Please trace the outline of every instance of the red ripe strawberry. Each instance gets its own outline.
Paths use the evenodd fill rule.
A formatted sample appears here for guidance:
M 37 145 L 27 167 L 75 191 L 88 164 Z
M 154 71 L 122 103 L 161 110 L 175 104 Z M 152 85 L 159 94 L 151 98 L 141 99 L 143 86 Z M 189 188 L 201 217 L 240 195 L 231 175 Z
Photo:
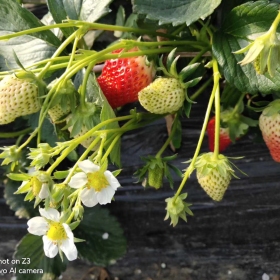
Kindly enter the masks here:
M 219 152 L 221 152 L 225 150 L 232 142 L 229 136 L 229 129 L 220 127 L 220 134 L 219 141 L 220 139 L 219 146 Z M 215 133 L 215 117 L 213 117 L 213 119 L 212 117 L 208 123 L 207 127 L 207 131 L 208 137 L 209 150 L 213 152 L 214 151 Z
M 112 59 L 106 61 L 103 69 L 101 74 L 97 79 L 100 86 L 103 92 L 112 108 L 116 108 L 138 100 L 138 92 L 150 84 L 153 80 L 155 74 L 155 70 L 152 64 L 148 65 L 147 61 L 145 56 L 138 56 L 140 57 L 124 58 Z M 134 48 L 129 51 L 137 51 L 139 48 Z M 122 49 L 112 52 L 115 53 L 120 53 Z
M 259 121 L 259 125 L 260 129 L 262 132 L 263 138 L 269 150 L 272 157 L 276 162 L 280 162 L 280 129 L 279 131 L 280 123 L 280 116 L 279 112 L 280 106 L 280 100 L 276 100 L 272 102 L 271 102 L 267 108 L 263 110 L 262 114 L 260 116 Z

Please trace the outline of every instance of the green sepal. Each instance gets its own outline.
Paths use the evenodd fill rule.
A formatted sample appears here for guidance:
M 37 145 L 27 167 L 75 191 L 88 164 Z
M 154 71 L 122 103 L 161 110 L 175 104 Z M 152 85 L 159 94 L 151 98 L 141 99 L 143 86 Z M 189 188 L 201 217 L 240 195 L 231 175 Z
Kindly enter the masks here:
M 174 59 L 177 48 L 175 48 L 168 54 L 166 62 L 166 67 L 169 72 L 172 66 L 174 69 Z M 179 57 L 177 56 L 175 60 L 177 61 Z M 176 66 L 176 61 L 175 63 L 175 68 Z M 173 67 L 172 65 L 173 63 Z M 176 72 L 177 74 L 177 71 Z
M 116 177 L 121 173 L 122 169 L 120 169 L 112 171 L 112 173 L 114 176 L 115 177 Z
M 187 214 L 193 217 L 193 213 L 189 207 L 189 206 L 193 205 L 185 202 L 184 201 L 188 195 L 187 193 L 183 193 L 176 197 L 176 196 L 169 198 L 165 200 L 167 204 L 166 210 L 167 212 L 165 217 L 164 220 L 167 220 L 169 217 L 171 220 L 170 225 L 176 226 L 180 218 L 187 222 Z
M 279 114 L 280 112 L 280 99 L 277 99 L 269 103 L 267 107 L 263 110 L 263 115 L 268 116 L 273 116 L 271 115 Z
M 22 173 L 10 173 L 6 175 L 8 176 L 7 177 L 11 179 L 11 180 L 18 181 L 25 181 L 30 179 L 31 177 L 30 175 Z
M 179 78 L 182 82 L 183 81 L 188 77 L 194 73 L 200 65 L 200 63 L 196 63 L 188 65 L 181 70 L 179 74 Z
M 60 179 L 64 179 L 68 176 L 69 172 L 69 170 L 65 171 L 55 171 L 53 174 L 54 178 L 60 180 Z
M 75 243 L 86 242 L 86 240 L 82 239 L 81 239 L 74 237 L 74 241 Z
M 31 181 L 26 181 L 26 183 L 20 186 L 16 192 L 13 193 L 15 194 L 20 194 L 25 193 L 29 191 L 31 187 Z
M 70 225 L 69 223 L 69 226 L 72 231 L 79 226 L 79 225 L 81 221 L 75 221 L 76 222 L 72 222 Z

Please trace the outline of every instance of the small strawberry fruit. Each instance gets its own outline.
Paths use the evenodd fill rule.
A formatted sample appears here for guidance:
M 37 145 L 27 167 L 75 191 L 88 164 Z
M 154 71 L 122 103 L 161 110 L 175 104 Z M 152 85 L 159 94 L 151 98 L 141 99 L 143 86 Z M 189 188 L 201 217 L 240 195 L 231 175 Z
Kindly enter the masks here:
M 81 142 L 81 144 L 84 148 L 88 148 L 90 145 L 95 139 L 95 137 L 93 136 L 91 136 L 89 137 L 85 140 Z M 74 135 L 74 136 L 72 137 L 77 138 L 83 135 L 89 131 L 85 125 L 81 125 L 83 126 L 81 127 L 79 133 Z M 70 126 L 68 129 L 69 132 L 71 133 L 73 129 L 73 126 Z M 93 150 L 95 150 L 99 147 L 98 145 L 94 147 Z M 71 114 L 69 117 L 71 118 Z
M 39 97 L 42 93 L 45 87 L 42 81 L 39 81 L 33 73 L 29 72 L 25 72 L 17 75 L 14 74 L 6 76 L 0 83 L 0 124 L 7 124 L 13 121 L 18 117 L 28 115 L 36 112 L 40 110 L 41 106 L 40 102 Z
M 220 127 L 219 144 L 219 152 L 223 152 L 232 142 L 229 136 L 229 129 Z M 209 150 L 212 152 L 214 151 L 215 133 L 215 117 L 214 117 L 210 119 L 207 125 L 207 129 L 208 139 Z
M 53 106 L 53 107 L 48 110 L 48 114 L 49 114 L 51 121 L 54 124 L 58 124 L 62 122 L 64 122 L 64 117 L 68 115 L 71 111 L 69 104 L 70 103 L 66 103 L 66 107 L 65 112 L 63 109 L 60 104 L 57 104 Z
M 58 124 L 65 121 L 65 119 L 71 112 L 75 110 L 76 104 L 76 97 L 77 93 L 75 88 L 74 85 L 71 80 L 68 80 L 64 85 L 59 87 L 59 90 L 55 92 L 55 96 L 51 103 L 50 109 L 48 111 L 49 116 L 53 124 Z M 53 80 L 48 86 L 48 90 L 52 90 L 52 87 L 56 87 L 56 84 L 57 80 Z
M 112 108 L 116 108 L 133 102 L 138 101 L 138 92 L 142 89 L 149 85 L 152 81 L 156 72 L 152 63 L 148 64 L 145 56 L 139 56 L 140 57 L 110 59 L 106 61 L 103 69 L 101 75 L 97 79 L 101 89 L 103 92 Z M 137 51 L 139 48 L 134 48 L 129 51 Z M 123 50 L 117 50 L 112 53 L 119 53 Z
M 149 186 L 154 188 L 157 189 L 161 188 L 163 182 L 164 172 L 164 167 L 160 160 L 159 162 L 155 162 L 155 163 L 152 167 L 150 164 L 150 168 L 148 170 L 148 184 Z
M 187 93 L 187 88 L 191 87 L 197 84 L 200 78 L 196 78 L 185 82 L 183 81 L 190 76 L 195 72 L 199 65 L 198 63 L 193 64 L 189 65 L 182 69 L 178 74 L 176 65 L 179 58 L 178 55 L 175 59 L 175 54 L 176 48 L 169 53 L 169 54 L 166 60 L 166 67 L 163 62 L 163 56 L 159 62 L 160 66 L 158 69 L 162 71 L 165 76 L 158 78 L 152 83 L 140 91 L 138 94 L 140 104 L 148 111 L 155 114 L 170 114 L 175 113 L 183 106 L 186 99 L 191 103 L 192 101 L 188 98 Z
M 214 157 L 214 153 L 211 152 L 200 155 L 195 162 L 195 167 L 197 171 L 197 177 L 198 181 L 201 186 L 205 191 L 213 200 L 217 201 L 221 201 L 228 187 L 231 180 L 232 176 L 234 176 L 234 170 L 232 169 L 230 161 L 223 154 L 219 154 L 217 158 Z
M 166 78 L 162 77 L 157 79 L 152 83 L 148 86 L 140 91 L 138 95 L 140 104 L 148 111 L 155 114 L 160 114 L 173 113 L 179 110 L 183 105 L 185 98 L 185 90 L 180 82 L 175 78 Z
M 274 100 L 265 108 L 260 116 L 259 121 L 259 126 L 263 136 L 263 138 L 269 150 L 272 157 L 276 162 L 280 162 L 280 116 L 279 112 L 280 108 L 280 100 Z

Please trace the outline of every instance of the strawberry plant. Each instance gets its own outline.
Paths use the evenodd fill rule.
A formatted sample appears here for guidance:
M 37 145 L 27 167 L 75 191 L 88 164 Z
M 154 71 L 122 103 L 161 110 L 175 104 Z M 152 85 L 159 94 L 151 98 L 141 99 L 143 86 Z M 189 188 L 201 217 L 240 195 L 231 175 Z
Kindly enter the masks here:
M 130 175 L 138 179 L 137 183 L 155 192 L 171 187 L 173 193 L 171 197 L 166 197 L 166 219 L 174 226 L 180 221 L 196 214 L 192 210 L 192 198 L 188 191 L 188 178 L 196 171 L 198 185 L 209 200 L 220 201 L 225 197 L 232 181 L 238 179 L 236 173 L 244 174 L 238 168 L 238 160 L 243 156 L 232 158 L 227 154 L 234 145 L 253 130 L 261 136 L 276 163 L 280 161 L 279 119 L 280 63 L 279 25 L 280 17 L 278 1 L 231 1 L 221 0 L 171 1 L 143 0 L 125 1 L 126 9 L 113 1 L 101 1 L 45 0 L 49 12 L 40 20 L 31 13 L 20 0 L 0 0 L 0 125 L 6 131 L 0 133 L 0 138 L 15 138 L 13 145 L 1 147 L 0 157 L 5 168 L 6 199 L 12 210 L 24 209 L 22 217 L 28 218 L 28 233 L 17 247 L 15 255 L 18 259 L 28 255 L 40 255 L 32 265 L 47 272 L 35 279 L 55 278 L 66 268 L 66 260 L 72 261 L 79 257 L 105 265 L 125 254 L 126 244 L 119 223 L 104 209 L 97 206 L 114 202 L 114 197 L 123 183 L 118 175 L 122 172 L 122 157 L 126 151 L 121 149 L 122 137 L 129 132 L 136 132 L 162 119 L 167 121 L 168 132 L 158 152 L 141 157 L 142 165 Z M 201 118 L 202 124 L 192 158 L 184 161 L 184 169 L 178 168 L 173 162 L 180 152 L 183 118 L 192 118 L 192 110 L 199 104 L 205 105 Z M 110 235 L 108 243 L 103 240 L 95 233 L 102 229 Z M 204 149 L 203 143 L 207 140 L 208 133 L 209 149 Z M 148 133 L 145 142 L 149 145 L 151 137 Z M 17 279 L 27 279 L 22 273 Z

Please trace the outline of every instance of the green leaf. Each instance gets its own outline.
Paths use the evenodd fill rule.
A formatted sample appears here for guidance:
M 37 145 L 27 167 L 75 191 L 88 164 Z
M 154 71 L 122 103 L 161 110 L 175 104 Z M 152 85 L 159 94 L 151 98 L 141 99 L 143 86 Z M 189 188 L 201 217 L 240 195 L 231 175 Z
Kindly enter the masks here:
M 53 147 L 56 146 L 56 142 L 58 142 L 58 139 L 55 132 L 55 127 L 53 126 L 48 118 L 46 118 L 43 123 L 41 131 L 41 140 L 42 142 L 46 142 L 51 146 Z M 38 117 L 39 113 L 37 113 L 28 116 L 29 125 L 34 129 L 36 129 L 38 125 Z
M 214 34 L 213 47 L 213 53 L 222 69 L 223 74 L 228 82 L 233 85 L 242 92 L 249 92 L 252 94 L 259 92 L 263 94 L 269 94 L 280 90 L 280 75 L 276 73 L 274 77 L 270 77 L 268 73 L 264 75 L 257 74 L 252 64 L 248 64 L 244 66 L 240 66 L 239 62 L 244 58 L 245 54 L 234 54 L 234 52 L 243 48 L 250 43 L 249 39 L 255 38 L 260 34 L 268 30 L 278 11 L 278 5 L 274 3 L 270 3 L 266 1 L 258 1 L 254 2 L 248 2 L 233 9 L 226 18 L 222 29 Z
M 172 130 L 175 129 L 176 131 L 173 136 L 172 139 L 172 143 L 176 149 L 180 148 L 182 139 L 182 128 L 181 123 L 178 119 L 177 121 L 173 123 Z
M 199 19 L 204 19 L 208 16 L 212 14 L 214 10 L 218 7 L 222 0 L 195 0 L 197 1 L 189 0 L 172 0 L 174 1 L 166 0 L 159 1 L 157 0 L 133 0 L 133 11 L 139 14 L 146 15 L 146 19 L 158 20 L 160 25 L 165 24 L 172 24 L 175 26 L 185 23 L 189 25 Z
M 0 70 L 3 71 L 19 68 L 14 58 L 14 52 L 15 52 L 20 61 L 25 67 L 31 64 L 50 57 L 61 43 L 59 40 L 51 31 L 47 30 L 47 31 L 40 32 L 13 38 L 7 41 L 0 41 Z M 44 25 L 30 12 L 26 9 L 21 7 L 18 3 L 8 0 L 0 0 L 0 36 L 9 34 L 42 26 Z
M 116 25 L 120 26 L 124 26 L 125 22 L 125 9 L 122 7 L 124 6 L 120 6 L 117 12 L 116 21 Z M 123 33 L 122 31 L 115 31 L 114 34 L 115 37 L 121 37 Z
M 84 21 L 91 22 L 95 22 L 99 20 L 100 18 L 104 16 L 110 12 L 109 5 L 112 1 L 113 0 L 101 0 L 103 1 L 97 0 L 84 0 L 81 8 L 80 15 L 79 19 Z M 77 2 L 77 0 L 73 0 L 70 2 L 74 1 Z M 63 2 L 68 2 L 64 0 Z
M 47 3 L 49 11 L 51 14 L 53 18 L 56 23 L 60 23 L 64 20 L 66 20 L 68 15 L 67 13 L 63 2 L 65 1 L 61 0 L 47 0 Z M 65 37 L 69 37 L 75 30 L 75 28 L 73 27 L 70 27 L 66 28 L 62 28 L 61 30 Z M 73 18 L 76 19 L 78 18 Z M 67 4 L 67 1 L 66 2 Z
M 18 245 L 14 254 L 13 258 L 19 261 L 21 263 L 16 266 L 17 271 L 16 275 L 18 280 L 37 280 L 46 279 L 53 280 L 60 276 L 66 269 L 68 262 L 65 257 L 63 263 L 58 255 L 54 258 L 49 258 L 45 256 L 43 249 L 43 244 L 42 237 L 29 234 L 26 234 L 22 239 Z M 31 273 L 26 270 L 29 269 L 35 270 Z
M 77 243 L 76 245 L 78 249 L 79 253 L 82 258 L 94 263 L 97 264 L 106 266 L 117 259 L 123 256 L 126 251 L 126 241 L 123 235 L 123 231 L 120 226 L 120 225 L 114 217 L 110 215 L 107 209 L 96 206 L 93 208 L 86 208 L 85 210 L 84 217 L 78 228 L 74 232 L 75 236 L 82 238 L 86 240 L 85 242 Z

